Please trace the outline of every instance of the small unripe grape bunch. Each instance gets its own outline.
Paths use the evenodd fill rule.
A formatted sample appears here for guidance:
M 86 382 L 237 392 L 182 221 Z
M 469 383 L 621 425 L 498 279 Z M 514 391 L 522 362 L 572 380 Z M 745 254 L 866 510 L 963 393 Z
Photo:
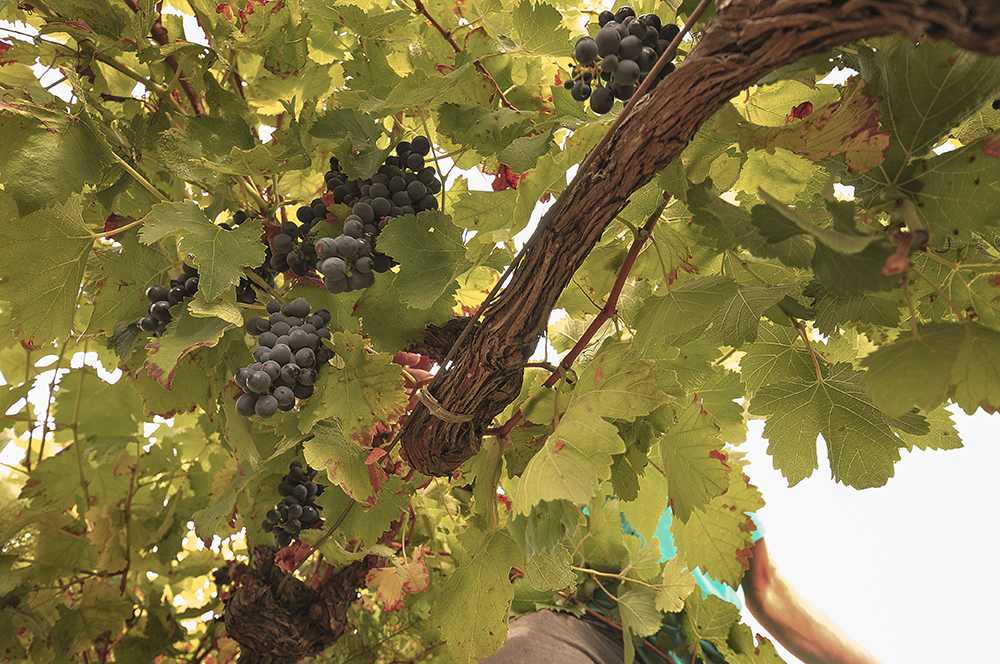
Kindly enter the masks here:
M 186 299 L 193 296 L 198 290 L 199 278 L 198 269 L 183 262 L 182 267 L 182 274 L 169 282 L 169 288 L 159 284 L 149 287 L 145 294 L 150 303 L 148 315 L 138 319 L 137 324 L 142 330 L 152 333 L 156 336 L 162 336 L 166 329 L 167 325 L 172 319 L 171 308 Z
M 590 99 L 591 109 L 598 114 L 606 113 L 612 109 L 615 99 L 626 101 L 630 99 L 679 32 L 679 28 L 672 24 L 664 24 L 657 14 L 637 15 L 631 7 L 623 6 L 615 12 L 605 11 L 600 14 L 599 21 L 600 29 L 594 37 L 584 36 L 577 40 L 574 55 L 575 62 L 570 79 L 563 86 L 570 91 L 577 102 Z M 670 63 L 660 71 L 657 83 L 675 69 L 674 64 Z
M 314 527 L 320 520 L 319 512 L 323 508 L 316 502 L 326 486 L 315 482 L 318 471 L 295 460 L 290 463 L 289 470 L 278 485 L 278 492 L 284 498 L 273 509 L 269 510 L 262 525 L 262 529 L 266 532 L 274 534 L 277 546 L 282 549 L 299 537 L 301 531 Z
M 267 303 L 268 318 L 255 317 L 246 322 L 246 331 L 257 338 L 258 346 L 253 350 L 254 362 L 236 372 L 235 381 L 244 392 L 236 400 L 236 412 L 243 417 L 258 416 L 266 420 L 280 411 L 286 412 L 293 409 L 297 399 L 305 399 L 312 396 L 319 371 L 334 355 L 333 351 L 321 342 L 330 340 L 332 336 L 326 327 L 332 318 L 328 310 L 320 309 L 310 314 L 310 305 L 304 298 L 298 298 L 284 305 L 274 299 Z

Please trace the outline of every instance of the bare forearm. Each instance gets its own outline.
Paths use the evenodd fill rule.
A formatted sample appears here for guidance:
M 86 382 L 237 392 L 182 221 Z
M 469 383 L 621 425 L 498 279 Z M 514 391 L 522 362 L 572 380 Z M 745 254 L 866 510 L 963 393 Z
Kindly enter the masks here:
M 790 652 L 806 664 L 880 664 L 878 659 L 840 628 L 825 614 L 800 595 L 777 570 L 768 557 L 766 547 L 761 540 L 755 547 L 751 567 L 743 582 L 748 607 L 753 615 L 768 632 Z

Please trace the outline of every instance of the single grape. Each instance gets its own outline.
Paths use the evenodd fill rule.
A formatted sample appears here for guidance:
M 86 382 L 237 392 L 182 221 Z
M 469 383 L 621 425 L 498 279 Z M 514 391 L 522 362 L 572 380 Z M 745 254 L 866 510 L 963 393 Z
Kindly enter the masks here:
M 364 226 L 360 219 L 349 219 L 344 221 L 343 234 L 344 234 L 354 238 L 361 238 L 364 233 Z M 322 238 L 325 240 L 328 238 Z
M 297 484 L 285 478 L 279 484 L 277 488 L 280 496 L 287 496 L 291 495 L 293 490 L 296 485 Z M 282 518 L 285 518 L 283 514 Z
M 633 60 L 622 60 L 615 71 L 614 80 L 620 87 L 628 87 L 634 85 L 639 78 L 640 68 L 637 62 Z
M 355 256 L 357 252 L 357 241 L 355 238 L 345 235 L 339 235 L 335 240 L 339 255 L 346 258 Z
M 622 39 L 618 55 L 620 61 L 619 68 L 623 60 L 636 60 L 641 52 L 643 45 L 641 40 L 633 35 L 630 35 Z
M 581 65 L 588 66 L 593 65 L 598 55 L 598 46 L 593 37 L 585 36 L 577 40 L 575 47 L 575 58 Z
M 640 73 L 645 74 L 649 72 L 657 62 L 657 56 L 654 50 L 648 46 L 644 46 L 637 61 Z
M 614 18 L 618 23 L 622 23 L 626 18 L 635 17 L 636 15 L 635 11 L 631 7 L 623 6 L 618 9 L 615 14 Z
M 410 146 L 411 151 L 422 156 L 426 156 L 429 153 L 431 145 L 429 139 L 425 136 L 419 135 L 415 137 Z
M 303 512 L 303 507 L 300 505 L 293 505 L 288 507 L 288 519 L 299 519 Z
M 249 417 L 253 415 L 255 411 L 255 405 L 258 399 L 257 395 L 250 392 L 246 392 L 239 397 L 236 402 L 236 410 L 239 415 L 243 417 Z
M 365 203 L 358 203 L 353 206 L 352 212 L 360 217 L 364 223 L 371 223 L 375 218 L 374 212 L 369 204 Z
M 601 68 L 603 72 L 610 73 L 614 73 L 617 67 L 618 63 L 618 59 L 616 55 L 611 54 L 604 57 L 601 62 Z
M 664 24 L 659 29 L 659 38 L 671 42 L 680 32 L 680 28 L 674 24 Z
M 574 85 L 572 91 L 572 97 L 577 101 L 584 101 L 589 98 L 591 91 L 591 87 L 586 83 L 579 79 Z
M 167 300 L 159 300 L 150 305 L 149 310 L 149 315 L 158 321 L 165 322 L 169 322 L 172 318 L 170 311 L 171 303 Z
M 146 298 L 152 303 L 167 300 L 169 292 L 167 288 L 161 285 L 157 284 L 150 287 L 146 290 Z
M 281 379 L 290 384 L 297 384 L 302 369 L 297 364 L 291 363 L 286 363 L 281 370 Z
M 614 13 L 606 10 L 599 13 L 599 25 L 602 27 L 610 21 L 614 21 Z
M 602 114 L 609 112 L 612 108 L 614 103 L 614 97 L 609 87 L 598 87 L 593 91 L 590 102 L 591 108 L 595 113 Z
M 308 301 L 303 298 L 296 298 L 296 299 L 283 306 L 281 312 L 287 317 L 293 316 L 299 318 L 307 317 L 311 309 Z
M 283 344 L 275 344 L 271 350 L 270 360 L 271 360 L 281 365 L 287 364 L 291 359 L 293 355 L 290 346 Z
M 275 252 L 284 253 L 291 252 L 294 246 L 294 242 L 290 236 L 279 232 L 272 240 L 272 246 Z
M 159 326 L 159 322 L 154 318 L 150 316 L 146 316 L 138 319 L 138 324 L 141 329 L 147 332 L 152 332 L 156 330 Z
M 273 394 L 279 406 L 279 407 L 293 405 L 295 401 L 294 392 L 293 394 L 292 389 L 286 386 L 279 386 L 274 389 Z
M 280 374 L 281 364 L 271 359 L 267 361 L 263 362 L 262 371 L 268 375 L 272 382 L 272 383 L 277 380 Z
M 254 393 L 259 395 L 265 392 L 270 388 L 272 381 L 269 375 L 263 371 L 254 371 L 247 379 L 247 385 L 249 390 Z
M 311 525 L 317 522 L 319 518 L 319 514 L 315 507 L 307 505 L 302 508 L 302 513 L 300 517 L 301 523 L 305 526 Z
M 606 27 L 598 31 L 595 40 L 599 54 L 603 57 L 616 54 L 620 46 L 621 38 L 617 30 L 613 27 Z
M 266 517 L 268 521 L 274 523 L 278 523 L 281 519 L 281 513 L 276 509 L 272 509 L 267 512 Z
M 308 347 L 299 349 L 295 354 L 295 363 L 302 367 L 311 367 L 315 362 L 316 358 L 315 351 Z

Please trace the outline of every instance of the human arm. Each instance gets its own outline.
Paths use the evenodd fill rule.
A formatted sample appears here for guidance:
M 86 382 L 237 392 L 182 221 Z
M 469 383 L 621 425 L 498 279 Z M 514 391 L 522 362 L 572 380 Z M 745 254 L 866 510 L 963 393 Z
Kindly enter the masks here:
M 761 538 L 753 547 L 748 570 L 742 582 L 747 606 L 760 624 L 791 653 L 807 664 L 880 664 L 878 659 L 848 635 L 827 616 L 801 596 L 781 574 L 769 554 L 765 541 Z

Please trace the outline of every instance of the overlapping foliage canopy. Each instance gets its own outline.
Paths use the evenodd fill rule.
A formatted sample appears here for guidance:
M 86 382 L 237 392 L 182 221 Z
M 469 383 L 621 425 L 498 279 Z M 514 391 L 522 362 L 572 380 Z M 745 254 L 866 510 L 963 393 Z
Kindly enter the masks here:
M 944 406 L 953 402 L 968 412 L 1000 408 L 1000 114 L 1000 25 L 976 3 L 854 3 L 730 2 L 698 19 L 678 51 L 680 66 L 619 125 L 582 107 L 564 87 L 574 36 L 596 31 L 597 5 L 505 0 L 163 0 L 35 0 L 0 6 L 0 261 L 0 364 L 8 455 L 0 506 L 0 661 L 222 662 L 236 655 L 237 643 L 218 619 L 238 589 L 250 553 L 270 563 L 273 538 L 259 527 L 293 458 L 321 470 L 323 523 L 276 559 L 317 591 L 340 638 L 285 644 L 287 662 L 312 647 L 321 661 L 475 661 L 502 645 L 507 615 L 547 607 L 580 613 L 599 579 L 619 601 L 612 612 L 629 645 L 657 632 L 666 613 L 684 610 L 689 649 L 706 638 L 733 663 L 777 660 L 767 642 L 757 642 L 731 606 L 694 593 L 693 568 L 738 585 L 752 539 L 747 513 L 764 505 L 733 449 L 746 439 L 746 417 L 763 417 L 773 463 L 794 484 L 817 469 L 816 438 L 825 440 L 834 480 L 863 490 L 890 482 L 901 449 L 946 450 L 962 445 Z M 267 233 L 325 191 L 322 175 L 334 155 L 350 177 L 370 177 L 400 141 L 429 136 L 434 163 L 448 180 L 437 210 L 393 219 L 378 242 L 400 264 L 367 290 L 332 296 L 309 278 L 279 275 L 272 289 L 249 272 L 264 260 Z M 311 398 L 265 422 L 236 415 L 234 372 L 253 359 L 244 324 L 273 296 L 330 310 L 334 357 Z M 178 275 L 183 260 L 199 269 L 200 287 L 160 338 L 139 330 L 148 288 Z M 273 634 L 316 631 L 306 606 L 240 626 Z M 632 6 L 682 25 L 698 3 L 642 1 Z M 678 557 L 661 564 L 653 532 L 669 507 Z M 542 198 L 556 201 L 521 255 L 514 242 Z M 234 291 L 242 278 L 261 285 L 257 304 L 238 304 Z M 46 68 L 72 93 L 60 98 L 38 81 Z M 474 322 L 471 318 L 511 263 L 515 270 Z M 493 190 L 479 190 L 468 170 L 498 174 Z M 818 83 L 838 66 L 856 72 L 838 83 Z M 466 328 L 445 368 L 414 369 L 446 355 Z M 558 356 L 532 355 L 542 334 Z M 223 229 L 241 209 L 251 218 L 234 230 Z M 331 203 L 333 227 L 349 212 Z M 622 533 L 621 513 L 641 537 Z

